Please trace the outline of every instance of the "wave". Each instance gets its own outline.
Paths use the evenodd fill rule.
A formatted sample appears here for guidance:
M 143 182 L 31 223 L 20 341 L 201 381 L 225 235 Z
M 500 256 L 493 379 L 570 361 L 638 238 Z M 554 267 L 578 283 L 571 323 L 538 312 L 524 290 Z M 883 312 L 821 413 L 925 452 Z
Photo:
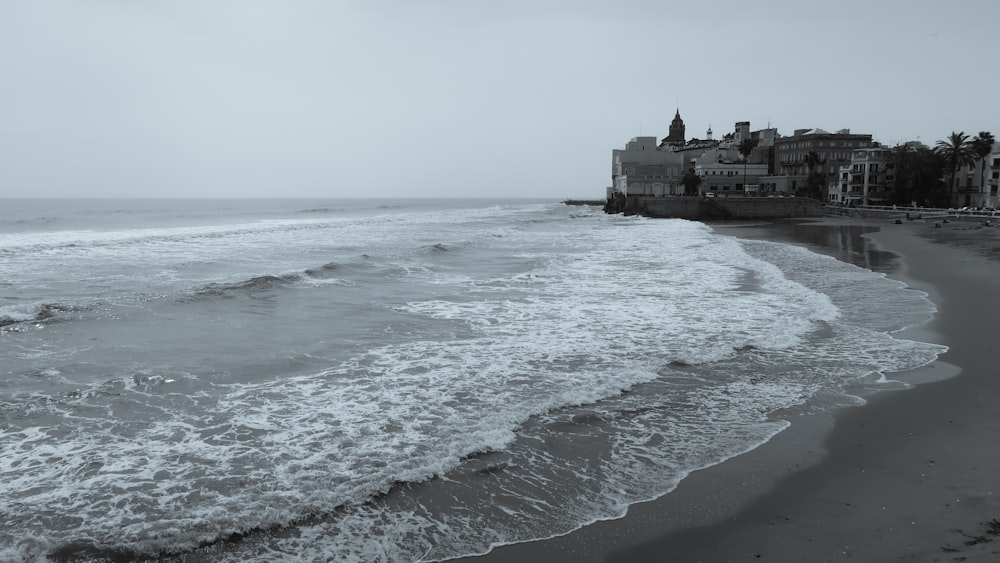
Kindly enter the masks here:
M 313 278 L 322 279 L 330 277 L 335 272 L 340 272 L 345 270 L 345 268 L 342 264 L 335 262 L 329 262 L 319 267 L 313 268 L 308 268 L 304 270 L 305 274 Z
M 42 323 L 47 324 L 80 320 L 83 312 L 100 313 L 106 309 L 118 306 L 132 309 L 137 303 L 162 302 L 177 302 L 181 303 L 219 298 L 224 299 L 238 297 L 260 298 L 288 288 L 298 287 L 307 288 L 317 286 L 366 284 L 376 280 L 408 275 L 420 269 L 397 262 L 378 259 L 369 255 L 360 255 L 356 261 L 334 261 L 296 271 L 281 273 L 264 273 L 241 280 L 213 282 L 194 287 L 180 288 L 152 293 L 136 293 L 135 289 L 145 288 L 122 289 L 117 296 L 104 295 L 99 298 L 83 299 L 78 302 L 72 302 L 73 297 L 42 300 L 22 303 L 0 305 L 0 330 L 17 330 L 22 326 Z
M 194 291 L 195 297 L 206 297 L 227 296 L 237 293 L 252 294 L 256 292 L 267 291 L 289 286 L 302 280 L 302 276 L 294 273 L 281 275 L 263 275 L 232 283 L 212 283 Z
M 7 223 L 19 225 L 25 225 L 40 224 L 49 225 L 63 221 L 62 218 L 54 216 L 43 216 L 27 219 L 20 219 L 9 221 L 2 221 L 1 223 Z
M 126 380 L 122 396 L 111 401 L 88 393 L 66 397 L 69 424 L 57 442 L 60 463 L 49 463 L 53 439 L 30 427 L 5 457 L 18 463 L 7 472 L 25 536 L 45 537 L 64 558 L 132 555 L 115 549 L 135 549 L 144 557 L 193 556 L 218 561 L 296 554 L 303 560 L 414 560 L 421 557 L 444 558 L 487 549 L 491 545 L 562 533 L 583 523 L 620 514 L 630 503 L 664 494 L 689 472 L 760 444 L 784 426 L 773 414 L 808 400 L 814 393 L 892 363 L 913 362 L 913 349 L 844 324 L 857 316 L 842 301 L 865 280 L 820 263 L 831 287 L 816 293 L 813 274 L 798 281 L 774 265 L 770 247 L 748 257 L 739 245 L 687 223 L 597 220 L 623 226 L 616 233 L 576 222 L 572 233 L 544 232 L 530 221 L 519 221 L 495 247 L 475 252 L 455 240 L 489 241 L 490 230 L 463 216 L 470 229 L 450 237 L 430 227 L 417 242 L 407 238 L 370 250 L 369 258 L 315 257 L 281 275 L 262 265 L 260 275 L 228 274 L 237 281 L 188 283 L 184 290 L 210 299 L 261 295 L 332 278 L 364 283 L 422 263 L 432 265 L 380 293 L 365 292 L 366 311 L 390 312 L 395 331 L 373 331 L 359 346 L 326 354 L 316 368 L 251 383 L 216 376 Z M 52 528 L 46 516 L 59 508 L 82 518 Z M 778 262 L 803 261 L 802 271 L 816 260 L 812 254 L 780 253 Z M 322 321 L 328 331 L 335 322 L 357 324 L 358 316 L 329 314 Z M 877 278 L 868 303 L 894 290 Z M 134 411 L 121 407 L 139 393 Z M 93 551 L 84 538 L 112 551 Z M 466 250 L 431 257 L 442 248 Z
M 320 230 L 342 226 L 342 221 L 310 219 L 295 221 L 277 221 L 194 227 L 155 228 L 106 231 L 60 231 L 44 233 L 28 233 L 0 234 L 0 256 L 16 256 L 24 254 L 53 253 L 71 251 L 77 252 L 105 248 L 174 244 L 186 244 L 204 241 L 252 235 L 269 235 L 307 230 Z
M 366 262 L 370 257 L 364 257 L 356 263 L 329 262 L 317 267 L 311 267 L 298 271 L 279 274 L 264 274 L 233 282 L 219 282 L 207 284 L 191 291 L 189 296 L 197 299 L 219 297 L 230 297 L 238 294 L 252 295 L 263 292 L 270 292 L 297 286 L 309 286 L 311 282 L 323 282 L 331 280 L 340 280 L 347 284 L 356 283 L 363 278 L 384 277 L 407 273 L 407 269 L 401 266 Z
M 0 330 L 12 325 L 42 323 L 48 323 L 63 319 L 63 314 L 83 310 L 85 307 L 60 303 L 46 303 L 42 302 L 16 306 L 7 306 L 0 309 Z
M 345 212 L 345 208 L 336 208 L 322 207 L 320 208 L 316 208 L 302 209 L 297 211 L 297 213 L 306 214 L 315 214 L 338 213 Z

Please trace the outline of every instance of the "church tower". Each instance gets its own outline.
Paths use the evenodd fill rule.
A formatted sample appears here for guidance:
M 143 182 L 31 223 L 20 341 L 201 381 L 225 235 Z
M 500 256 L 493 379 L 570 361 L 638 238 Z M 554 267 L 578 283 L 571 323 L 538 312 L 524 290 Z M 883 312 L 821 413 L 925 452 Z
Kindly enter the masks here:
M 685 125 L 679 114 L 679 108 L 678 108 L 673 119 L 670 124 L 668 136 L 662 140 L 661 145 L 680 146 L 684 146 L 685 142 Z

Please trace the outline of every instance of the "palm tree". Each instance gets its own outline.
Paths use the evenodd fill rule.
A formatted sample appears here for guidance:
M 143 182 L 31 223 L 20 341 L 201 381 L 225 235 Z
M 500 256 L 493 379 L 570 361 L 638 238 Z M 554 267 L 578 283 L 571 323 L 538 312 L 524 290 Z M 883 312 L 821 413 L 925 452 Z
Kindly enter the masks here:
M 949 199 L 949 205 L 954 204 L 953 197 L 955 179 L 959 168 L 963 166 L 971 166 L 975 164 L 976 156 L 972 149 L 971 142 L 968 136 L 964 132 L 952 133 L 947 140 L 941 140 L 937 141 L 934 151 L 942 156 L 951 171 L 948 187 Z
M 978 135 L 971 140 L 971 149 L 978 159 L 979 163 L 979 187 L 982 192 L 984 189 L 985 183 L 984 178 L 986 157 L 992 153 L 992 148 L 996 138 L 988 131 L 981 131 Z
M 748 158 L 752 153 L 753 149 L 758 145 L 758 141 L 751 138 L 747 138 L 742 140 L 738 148 L 739 154 L 743 157 L 744 165 L 744 170 L 743 183 L 744 193 L 746 193 L 746 186 L 747 168 Z

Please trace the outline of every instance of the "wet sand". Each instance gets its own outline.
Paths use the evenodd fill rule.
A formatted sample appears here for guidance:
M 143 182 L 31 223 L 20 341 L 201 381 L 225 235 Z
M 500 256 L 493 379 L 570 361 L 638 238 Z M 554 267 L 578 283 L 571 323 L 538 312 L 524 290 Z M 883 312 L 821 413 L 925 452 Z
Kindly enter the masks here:
M 653 501 L 632 506 L 625 518 L 596 523 L 560 538 L 502 547 L 483 557 L 463 559 L 475 563 L 512 562 L 590 562 L 865 561 L 1000 561 L 1000 270 L 1000 228 L 960 222 L 942 224 L 853 219 L 826 219 L 817 221 L 748 226 L 718 226 L 719 233 L 799 243 L 882 272 L 928 294 L 940 310 L 933 321 L 899 336 L 948 345 L 950 350 L 929 366 L 892 377 L 917 384 L 908 390 L 879 392 L 867 397 L 867 404 L 801 419 L 765 445 L 719 465 L 690 474 L 672 493 Z

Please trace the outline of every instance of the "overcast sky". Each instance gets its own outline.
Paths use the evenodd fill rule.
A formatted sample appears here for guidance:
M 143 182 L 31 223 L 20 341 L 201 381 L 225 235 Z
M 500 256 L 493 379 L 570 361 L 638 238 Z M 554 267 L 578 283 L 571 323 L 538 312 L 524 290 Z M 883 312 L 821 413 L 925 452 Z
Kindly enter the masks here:
M 796 128 L 850 129 L 889 144 L 915 139 L 931 144 L 955 131 L 1000 133 L 1000 73 L 997 69 L 999 3 L 995 0 L 715 0 L 707 3 L 654 0 L 328 0 L 160 0 L 0 0 L 0 197 L 439 197 L 602 197 L 610 179 L 610 153 L 637 135 L 664 137 L 678 107 L 690 137 L 703 137 L 709 125 L 718 138 L 746 119 L 754 130 L 771 125 L 787 136 Z

